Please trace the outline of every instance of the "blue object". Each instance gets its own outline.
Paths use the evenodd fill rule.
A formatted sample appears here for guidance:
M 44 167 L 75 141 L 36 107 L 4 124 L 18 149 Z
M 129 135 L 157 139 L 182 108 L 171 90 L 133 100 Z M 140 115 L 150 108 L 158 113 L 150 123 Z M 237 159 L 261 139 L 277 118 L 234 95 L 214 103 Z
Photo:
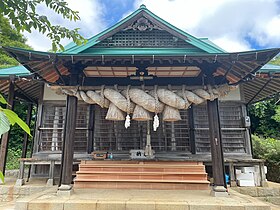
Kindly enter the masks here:
M 225 180 L 228 185 L 229 183 L 230 180 L 228 179 L 230 178 L 228 174 L 225 174 Z

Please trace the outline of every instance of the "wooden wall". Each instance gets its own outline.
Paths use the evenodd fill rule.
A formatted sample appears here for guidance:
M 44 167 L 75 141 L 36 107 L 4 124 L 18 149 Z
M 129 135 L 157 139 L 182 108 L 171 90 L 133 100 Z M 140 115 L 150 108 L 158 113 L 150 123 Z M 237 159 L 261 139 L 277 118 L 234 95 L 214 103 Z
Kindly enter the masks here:
M 191 152 L 191 142 L 194 141 L 196 153 L 210 153 L 210 148 L 207 109 L 205 104 L 193 106 L 194 137 L 190 138 L 191 129 L 189 123 L 188 110 L 180 110 L 182 120 L 177 122 L 164 122 L 160 119 L 160 126 L 155 133 L 151 127 L 152 148 L 156 151 L 180 151 Z M 124 121 L 111 121 L 105 120 L 107 109 L 103 109 L 95 105 L 94 114 L 94 133 L 92 143 L 94 150 L 117 151 L 128 151 L 131 149 L 143 149 L 145 145 L 147 129 L 147 122 L 143 122 L 131 121 L 131 126 L 126 130 L 124 126 Z M 224 152 L 229 153 L 251 153 L 250 148 L 248 131 L 243 124 L 243 119 L 246 114 L 243 103 L 226 101 L 228 102 L 220 102 L 220 112 Z M 40 128 L 40 136 L 38 142 L 37 152 L 44 151 L 52 152 L 61 150 L 65 112 L 65 106 L 64 102 L 55 101 L 45 101 L 42 107 L 42 122 Z M 77 125 L 75 137 L 75 152 L 87 152 L 87 148 L 89 135 L 89 105 L 83 103 L 79 103 L 78 108 Z

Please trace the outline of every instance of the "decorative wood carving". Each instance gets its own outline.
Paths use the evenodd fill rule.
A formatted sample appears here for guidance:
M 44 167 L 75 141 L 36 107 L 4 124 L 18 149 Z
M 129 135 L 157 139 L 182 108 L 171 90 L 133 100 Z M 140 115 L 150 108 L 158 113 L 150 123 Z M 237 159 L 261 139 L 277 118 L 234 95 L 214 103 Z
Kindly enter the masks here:
M 123 29 L 124 31 L 129 30 L 133 30 L 146 31 L 150 31 L 154 29 L 160 30 L 164 30 L 157 25 L 153 23 L 149 20 L 144 17 L 142 17 L 140 18 L 124 29 Z

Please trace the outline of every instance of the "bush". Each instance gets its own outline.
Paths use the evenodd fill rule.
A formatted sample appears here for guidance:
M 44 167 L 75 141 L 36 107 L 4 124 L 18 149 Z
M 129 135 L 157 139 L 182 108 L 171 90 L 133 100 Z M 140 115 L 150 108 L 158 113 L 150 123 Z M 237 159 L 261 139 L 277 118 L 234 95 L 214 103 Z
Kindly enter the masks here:
M 253 152 L 254 158 L 264 159 L 268 168 L 268 170 L 267 179 L 271 181 L 278 182 L 280 183 L 280 141 L 272 138 L 263 138 L 253 135 L 252 134 Z
M 19 149 L 8 149 L 7 160 L 6 166 L 6 170 L 19 169 L 19 158 L 21 158 L 21 150 Z

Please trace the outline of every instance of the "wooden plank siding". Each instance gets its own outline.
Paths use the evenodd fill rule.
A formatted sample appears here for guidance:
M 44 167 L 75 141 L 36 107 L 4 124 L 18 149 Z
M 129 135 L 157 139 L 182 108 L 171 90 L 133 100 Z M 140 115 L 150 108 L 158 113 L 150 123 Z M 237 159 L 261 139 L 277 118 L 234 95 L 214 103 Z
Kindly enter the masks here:
M 62 148 L 63 130 L 65 119 L 66 110 L 65 103 L 57 103 L 59 104 L 51 103 L 47 103 L 43 105 L 43 110 L 42 123 L 40 129 L 40 139 L 38 143 L 38 151 L 61 151 Z M 79 152 L 83 152 L 87 151 L 88 128 L 89 118 L 89 106 L 85 104 L 78 104 L 77 117 L 76 121 L 77 125 L 75 135 L 74 151 Z
M 133 149 L 144 149 L 146 144 L 147 122 L 131 121 L 131 126 L 126 130 L 124 126 L 124 121 L 111 121 L 105 120 L 107 110 L 96 107 L 95 121 L 94 138 L 94 150 L 100 150 L 127 151 Z M 151 130 L 152 148 L 156 151 L 190 151 L 189 136 L 189 131 L 187 110 L 182 110 L 181 113 L 182 120 L 174 123 L 168 122 L 163 122 L 161 116 L 159 116 L 160 120 L 160 125 L 156 132 Z
M 83 103 L 79 103 L 78 108 L 74 150 L 76 152 L 88 152 L 89 138 L 91 138 L 93 150 L 118 151 L 128 151 L 132 149 L 144 149 L 146 143 L 147 123 L 131 120 L 131 126 L 126 130 L 124 126 L 124 121 L 109 121 L 105 119 L 107 109 L 103 109 L 96 105 L 92 116 L 94 123 L 93 130 L 89 124 L 90 111 L 90 105 Z M 180 110 L 182 120 L 174 123 L 168 122 L 163 122 L 160 114 L 160 125 L 156 132 L 151 131 L 152 146 L 155 151 L 174 151 L 191 153 L 191 130 L 193 130 L 193 137 L 195 141 L 195 150 L 197 154 L 206 153 L 210 153 L 210 144 L 209 137 L 208 118 L 206 104 L 193 106 L 193 128 L 190 128 L 189 110 Z M 242 119 L 245 114 L 243 104 L 235 102 L 220 102 L 220 112 L 224 152 L 229 153 L 246 153 L 250 154 L 248 130 L 243 127 Z M 42 123 L 40 127 L 40 139 L 38 143 L 38 151 L 61 151 L 65 113 L 65 102 L 51 102 L 49 101 L 44 103 L 43 108 Z M 90 131 L 94 133 L 89 135 Z
M 243 127 L 242 120 L 244 116 L 244 113 L 242 109 L 242 104 L 238 103 L 230 102 L 221 102 L 219 106 L 219 110 L 221 122 L 222 135 L 223 143 L 223 148 L 225 153 L 245 153 L 247 150 L 247 135 L 248 131 Z M 202 104 L 204 105 L 194 106 L 195 135 L 196 147 L 196 152 L 201 153 L 210 152 L 209 127 L 208 122 L 208 118 L 206 104 Z

